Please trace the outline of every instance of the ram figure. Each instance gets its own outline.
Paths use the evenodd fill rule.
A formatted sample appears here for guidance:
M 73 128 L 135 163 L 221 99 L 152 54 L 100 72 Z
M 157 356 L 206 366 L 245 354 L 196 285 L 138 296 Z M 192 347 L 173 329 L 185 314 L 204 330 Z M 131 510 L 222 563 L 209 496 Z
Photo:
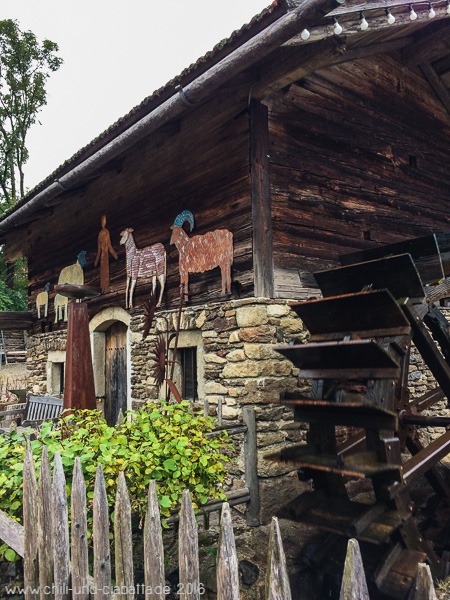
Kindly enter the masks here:
M 171 228 L 172 232 L 170 244 L 175 244 L 179 253 L 179 262 L 180 284 L 184 293 L 184 300 L 188 301 L 188 283 L 189 273 L 201 273 L 219 267 L 221 271 L 223 294 L 231 293 L 231 266 L 233 262 L 233 234 L 227 230 L 216 230 L 205 234 L 189 237 L 182 226 L 187 221 L 192 232 L 194 225 L 194 218 L 192 212 L 185 210 L 176 217 Z

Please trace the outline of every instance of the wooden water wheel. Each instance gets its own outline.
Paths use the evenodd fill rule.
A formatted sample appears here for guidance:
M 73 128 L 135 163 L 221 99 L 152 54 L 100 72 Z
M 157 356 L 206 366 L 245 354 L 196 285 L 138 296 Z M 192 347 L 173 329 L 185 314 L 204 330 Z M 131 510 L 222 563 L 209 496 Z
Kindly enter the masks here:
M 342 267 L 317 273 L 315 277 L 322 293 L 322 298 L 293 304 L 293 308 L 302 319 L 310 334 L 308 344 L 293 343 L 276 349 L 299 367 L 301 379 L 311 379 L 311 393 L 306 397 L 282 395 L 278 402 L 295 407 L 295 420 L 309 423 L 306 444 L 288 446 L 268 459 L 298 466 L 300 479 L 313 481 L 313 491 L 304 493 L 279 511 L 280 516 L 308 523 L 343 536 L 352 537 L 381 548 L 381 559 L 371 577 L 377 589 L 387 597 L 406 598 L 415 576 L 418 562 L 427 560 L 436 578 L 444 578 L 448 572 L 446 553 L 438 551 L 419 529 L 410 489 L 420 477 L 425 476 L 434 493 L 445 502 L 450 501 L 450 489 L 437 464 L 450 450 L 450 429 L 425 446 L 418 433 L 421 427 L 450 425 L 450 417 L 424 415 L 424 410 L 430 412 L 436 403 L 450 397 L 450 347 L 449 324 L 436 303 L 447 294 L 450 280 L 444 280 L 450 272 L 450 236 L 433 235 L 345 256 L 341 260 Z M 412 342 L 436 381 L 436 387 L 419 398 L 409 398 L 408 375 Z M 349 497 L 347 483 L 356 479 L 369 479 L 372 484 L 372 503 L 354 501 Z M 337 430 L 343 426 L 349 427 L 350 435 L 344 443 L 338 443 Z

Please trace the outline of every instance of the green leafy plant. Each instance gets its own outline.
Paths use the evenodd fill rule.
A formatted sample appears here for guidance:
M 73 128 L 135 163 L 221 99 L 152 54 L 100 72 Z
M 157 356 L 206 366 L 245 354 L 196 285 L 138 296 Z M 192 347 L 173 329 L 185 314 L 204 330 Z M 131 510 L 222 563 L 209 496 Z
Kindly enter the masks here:
M 214 421 L 193 408 L 189 402 L 184 401 L 179 404 L 170 404 L 163 402 L 147 404 L 141 410 L 129 413 L 127 418 L 117 427 L 109 427 L 98 411 L 80 411 L 63 416 L 57 427 L 51 422 L 44 423 L 31 446 L 38 474 L 43 444 L 47 446 L 50 460 L 60 451 L 67 483 L 70 490 L 74 460 L 78 456 L 81 461 L 86 482 L 88 503 L 92 503 L 96 469 L 99 462 L 103 468 L 109 505 L 113 508 L 115 497 L 118 471 L 124 471 L 129 491 L 133 514 L 141 520 L 145 514 L 148 486 L 151 480 L 156 480 L 161 514 L 166 518 L 179 507 L 183 491 L 189 488 L 194 507 L 199 507 L 211 498 L 226 499 L 221 487 L 226 475 L 226 464 L 232 451 L 231 441 L 227 435 L 207 436 L 215 427 Z M 22 510 L 23 463 L 25 451 L 25 437 L 27 433 L 11 432 L 10 436 L 0 436 L 0 509 L 20 521 Z M 12 550 L 4 545 L 0 547 L 0 558 L 13 559 Z M 92 526 L 92 515 L 88 513 L 88 523 Z
M 27 269 L 26 261 L 22 258 L 13 263 L 6 263 L 3 257 L 2 251 L 0 248 L 0 311 L 26 311 L 28 302 L 27 296 L 28 292 Z

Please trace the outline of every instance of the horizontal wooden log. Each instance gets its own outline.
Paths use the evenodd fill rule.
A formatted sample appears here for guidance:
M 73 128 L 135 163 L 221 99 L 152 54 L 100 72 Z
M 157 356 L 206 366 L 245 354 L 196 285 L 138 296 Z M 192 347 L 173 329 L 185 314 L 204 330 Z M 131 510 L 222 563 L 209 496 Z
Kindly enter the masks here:
M 32 323 L 32 316 L 31 312 L 7 311 L 0 311 L 0 330 L 6 331 L 7 330 L 27 330 L 31 327 Z

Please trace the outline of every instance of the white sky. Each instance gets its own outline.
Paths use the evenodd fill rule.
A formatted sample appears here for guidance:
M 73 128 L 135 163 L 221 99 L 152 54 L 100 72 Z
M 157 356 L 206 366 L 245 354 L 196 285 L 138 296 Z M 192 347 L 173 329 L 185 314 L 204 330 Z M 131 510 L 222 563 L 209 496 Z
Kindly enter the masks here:
M 0 19 L 12 18 L 18 21 L 21 29 L 33 31 L 41 42 L 45 37 L 57 43 L 64 63 L 57 72 L 52 74 L 47 84 L 48 102 L 39 115 L 39 122 L 30 131 L 27 144 L 31 157 L 25 167 L 26 186 L 29 190 L 44 179 L 60 165 L 154 91 L 167 82 L 229 35 L 271 4 L 271 0 L 124 0 L 0 0 Z

